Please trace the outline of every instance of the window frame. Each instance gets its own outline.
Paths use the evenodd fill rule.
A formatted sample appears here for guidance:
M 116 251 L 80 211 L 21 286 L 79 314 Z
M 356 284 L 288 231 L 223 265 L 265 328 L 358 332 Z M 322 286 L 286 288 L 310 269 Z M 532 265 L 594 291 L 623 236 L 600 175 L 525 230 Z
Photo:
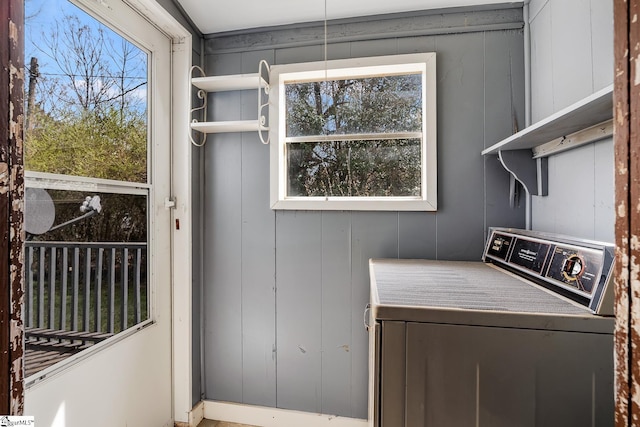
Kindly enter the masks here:
M 432 52 L 425 53 L 360 58 L 277 65 L 271 66 L 270 79 L 271 83 L 269 116 L 270 126 L 270 204 L 272 210 L 346 210 L 415 211 L 437 211 L 437 145 L 436 54 Z M 420 72 L 422 77 L 423 121 L 421 143 L 421 196 L 385 197 L 291 196 L 286 195 L 287 178 L 286 139 L 286 107 L 283 96 L 286 82 L 311 80 L 324 78 L 333 80 L 365 76 L 402 74 L 408 72 Z

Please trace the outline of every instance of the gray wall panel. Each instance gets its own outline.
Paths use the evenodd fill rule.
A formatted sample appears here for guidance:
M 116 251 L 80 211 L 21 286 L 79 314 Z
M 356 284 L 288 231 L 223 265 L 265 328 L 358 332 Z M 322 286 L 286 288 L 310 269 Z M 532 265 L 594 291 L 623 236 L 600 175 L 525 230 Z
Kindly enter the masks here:
M 536 16 L 549 1 L 550 0 L 531 0 L 529 4 L 529 9 L 530 19 L 534 19 Z
M 437 36 L 422 36 L 420 37 L 406 37 L 397 39 L 397 54 L 406 54 L 426 52 L 435 52 L 436 42 Z
M 241 147 L 239 135 L 218 136 L 214 144 L 210 141 L 205 150 L 207 165 L 207 174 L 205 206 L 206 218 L 204 227 L 205 237 L 205 349 L 207 356 L 205 363 L 205 371 L 207 375 L 206 389 L 207 395 L 214 399 L 242 402 L 242 339 L 241 294 L 242 267 L 241 262 L 241 218 L 239 212 L 241 201 Z
M 208 142 L 205 147 L 206 164 L 205 199 L 205 307 L 205 348 L 206 394 L 214 399 L 221 399 L 238 402 L 242 401 L 242 275 L 242 233 L 240 212 L 242 200 L 242 150 L 240 134 L 219 134 L 208 136 Z M 216 117 L 232 118 L 234 114 L 239 117 L 241 113 L 241 101 L 230 93 L 221 93 L 210 96 L 209 113 Z M 241 55 L 207 56 L 206 69 L 230 73 L 240 65 Z M 215 287 L 209 284 L 215 279 Z
M 512 118 L 510 103 L 518 116 L 522 115 L 522 96 L 505 92 L 505 81 L 522 82 L 522 65 L 522 35 L 517 22 L 501 27 L 514 12 L 509 8 L 497 12 L 438 14 L 377 20 L 357 26 L 339 25 L 341 33 L 327 48 L 328 59 L 401 53 L 436 51 L 438 64 L 438 100 L 439 212 L 349 212 L 269 211 L 268 206 L 269 155 L 254 133 L 216 135 L 207 147 L 205 206 L 205 282 L 206 310 L 205 331 L 206 398 L 362 418 L 367 415 L 367 334 L 363 326 L 363 310 L 369 299 L 368 259 L 372 257 L 415 257 L 453 259 L 479 259 L 482 250 L 485 228 L 484 212 L 501 196 L 506 199 L 507 178 L 502 169 L 488 170 L 493 166 L 479 155 L 490 135 L 509 132 Z M 207 74 L 253 73 L 260 58 L 269 56 L 272 64 L 320 61 L 324 58 L 323 27 L 303 27 L 304 42 L 297 43 L 295 28 L 229 36 L 208 36 L 206 43 Z M 256 92 L 232 92 L 213 95 L 210 119 L 235 119 L 252 117 Z M 491 16 L 500 24 L 495 46 L 486 46 L 485 35 L 493 32 L 464 27 L 463 34 L 449 34 L 461 22 L 476 22 L 491 26 Z M 513 225 L 523 225 L 523 211 L 502 211 L 491 218 Z M 271 342 L 276 342 L 275 377 L 272 363 Z M 485 69 L 487 59 L 494 62 L 490 74 Z M 409 35 L 403 23 L 410 21 L 413 29 Z M 422 27 L 429 29 L 422 35 L 414 29 Z M 282 40 L 282 44 L 269 44 L 269 40 Z M 439 34 L 433 29 L 440 27 L 445 34 Z
M 591 36 L 591 40 L 593 64 L 593 88 L 595 92 L 613 83 L 613 71 L 614 67 L 613 48 L 613 1 L 591 0 L 591 23 L 592 27 Z
M 588 238 L 593 238 L 594 210 L 594 192 L 595 176 L 594 172 L 595 162 L 593 145 L 588 145 L 553 156 L 549 160 L 549 183 L 550 191 L 548 196 L 554 209 L 555 221 L 555 232 Z
M 615 216 L 614 212 L 615 200 L 615 196 L 612 190 L 614 187 L 614 150 L 613 139 L 611 138 L 599 142 L 594 145 L 594 155 L 596 160 L 594 186 L 595 194 L 594 201 L 594 232 L 593 239 L 602 241 L 611 242 L 615 242 Z
M 612 14 L 613 2 L 596 0 L 549 0 L 532 2 L 531 28 L 532 108 L 533 121 L 541 120 L 553 113 L 588 96 L 613 83 L 613 21 Z M 552 156 L 549 161 L 549 197 L 532 197 L 532 223 L 534 229 L 572 234 L 578 237 L 613 241 L 614 216 L 613 205 L 614 190 L 611 172 L 613 167 L 611 139 Z
M 306 62 L 319 61 L 324 59 L 324 45 L 317 45 L 315 46 L 309 46 L 285 48 L 277 50 L 275 56 L 275 64 L 285 64 L 301 62 Z
M 386 55 L 392 55 L 397 53 L 397 39 L 386 39 L 384 40 L 360 41 L 351 43 L 351 53 L 353 57 L 362 57 Z
M 439 233 L 437 252 L 439 259 L 478 259 L 483 247 L 484 201 L 484 192 L 481 186 L 484 180 L 483 173 L 483 159 L 480 153 L 484 146 L 484 34 L 481 38 L 474 34 L 459 34 L 438 38 L 436 47 L 438 52 L 442 52 L 438 57 L 438 201 L 438 227 Z
M 553 45 L 551 27 L 551 8 L 546 6 L 533 16 L 530 23 L 531 39 L 531 90 L 532 94 L 531 101 L 531 109 L 532 123 L 535 123 L 548 116 L 554 112 L 553 97 L 554 90 L 552 52 L 553 52 Z
M 363 315 L 366 304 L 370 301 L 369 286 L 369 271 L 368 261 L 372 258 L 398 258 L 398 214 L 394 212 L 353 212 L 352 217 L 352 270 L 351 274 L 352 290 L 351 300 L 352 304 L 351 322 L 352 340 L 351 348 L 353 359 L 351 381 L 351 397 L 352 407 L 350 416 L 357 418 L 366 418 L 367 414 L 368 380 L 368 336 L 363 323 Z
M 322 270 L 320 261 L 322 257 L 322 220 L 320 212 L 308 212 L 304 213 L 282 211 L 276 213 L 276 239 L 277 251 L 276 268 L 278 284 L 276 305 L 277 309 L 277 407 L 282 408 L 299 410 L 317 413 L 321 411 L 322 382 L 321 377 L 322 311 L 321 307 L 322 295 Z
M 406 259 L 437 259 L 437 215 L 433 213 L 413 212 L 398 212 L 398 257 Z
M 613 168 L 614 158 L 612 138 L 559 154 L 549 159 L 549 195 L 545 197 L 534 197 L 534 229 L 572 235 L 584 238 L 612 242 L 614 238 L 614 204 L 613 185 L 614 173 Z
M 484 46 L 485 54 L 485 90 L 484 143 L 485 147 L 492 145 L 516 131 L 524 128 L 524 111 L 518 107 L 524 104 L 524 63 L 522 47 L 522 41 L 505 32 L 492 32 L 486 34 Z M 515 208 L 516 212 L 509 205 L 509 174 L 501 165 L 497 156 L 486 156 L 484 160 L 485 194 L 484 230 L 491 226 L 517 227 L 524 211 L 524 202 Z M 511 116 L 511 120 L 504 119 Z
M 551 34 L 553 38 L 552 48 L 553 66 L 553 81 L 554 111 L 558 111 L 591 94 L 593 84 L 592 53 L 591 48 L 590 1 L 580 0 L 554 0 L 551 4 Z
M 322 383 L 321 412 L 327 414 L 350 414 L 352 406 L 350 390 L 352 369 L 351 328 L 352 296 L 351 269 L 351 212 L 322 212 L 322 268 L 321 272 L 322 282 L 322 298 L 321 302 L 322 318 L 322 360 L 321 369 Z
M 263 406 L 276 406 L 276 381 L 275 284 L 275 243 L 273 237 L 275 230 L 275 215 L 269 206 L 269 193 L 268 180 L 264 178 L 269 176 L 269 146 L 262 144 L 256 132 L 241 134 L 242 142 L 242 165 L 241 169 L 242 183 L 241 215 L 242 219 L 242 283 L 243 373 L 243 402 Z M 272 51 L 268 52 L 251 52 L 242 55 L 242 73 L 255 73 L 261 58 L 272 62 Z M 254 119 L 257 115 L 258 94 L 254 91 L 243 91 L 241 95 L 242 107 L 242 119 Z

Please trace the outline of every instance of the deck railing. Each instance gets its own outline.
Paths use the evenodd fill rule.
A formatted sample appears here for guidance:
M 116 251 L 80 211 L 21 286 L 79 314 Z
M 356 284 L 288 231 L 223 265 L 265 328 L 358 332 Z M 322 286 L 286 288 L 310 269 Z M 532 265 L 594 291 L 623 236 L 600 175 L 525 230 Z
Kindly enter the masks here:
M 76 331 L 115 334 L 149 318 L 147 271 L 147 243 L 95 243 L 26 241 L 25 246 L 26 265 L 25 320 L 27 329 L 44 329 L 60 331 Z

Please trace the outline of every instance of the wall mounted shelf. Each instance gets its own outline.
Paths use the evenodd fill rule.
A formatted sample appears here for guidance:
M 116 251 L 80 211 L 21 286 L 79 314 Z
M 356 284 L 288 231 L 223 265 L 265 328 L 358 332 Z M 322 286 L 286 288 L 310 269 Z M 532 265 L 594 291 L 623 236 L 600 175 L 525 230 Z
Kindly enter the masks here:
M 610 122 L 613 116 L 613 85 L 611 85 L 504 139 L 482 151 L 481 155 L 497 154 L 504 168 L 519 182 L 524 186 L 529 195 L 547 195 L 547 157 L 552 154 L 605 138 L 612 134 L 612 126 Z
M 202 109 L 205 119 L 207 115 L 207 94 L 213 92 L 252 90 L 258 90 L 257 118 L 253 120 L 215 121 L 200 122 L 193 120 L 190 126 L 192 131 L 196 131 L 203 134 L 201 142 L 196 142 L 190 132 L 190 139 L 194 145 L 201 146 L 206 142 L 206 135 L 210 133 L 257 132 L 263 144 L 268 144 L 269 140 L 268 135 L 269 128 L 266 124 L 266 118 L 262 113 L 263 109 L 268 106 L 268 99 L 263 101 L 262 91 L 267 97 L 269 93 L 269 84 L 268 79 L 269 67 L 266 61 L 262 60 L 259 64 L 258 73 L 217 76 L 191 77 L 191 84 L 199 89 L 197 98 L 202 99 L 202 105 L 191 109 L 191 114 Z M 192 67 L 199 70 L 204 76 L 204 71 L 199 67 Z M 264 77 L 263 66 L 266 70 L 267 78 Z M 263 137 L 266 132 L 267 138 Z
M 262 131 L 268 131 L 268 127 L 261 125 L 259 120 L 241 120 L 239 121 L 230 121 L 208 122 L 195 122 L 191 123 L 191 128 L 196 131 L 204 133 L 224 133 L 239 132 Z
M 247 74 L 220 76 L 213 76 L 192 78 L 191 83 L 199 89 L 209 92 L 214 92 L 240 90 L 258 89 L 260 87 L 267 87 L 268 84 L 264 78 L 258 73 L 251 74 Z
M 560 137 L 567 136 L 581 130 L 606 121 L 613 118 L 613 102 L 612 98 L 613 86 L 611 85 L 556 113 L 512 135 L 482 151 L 482 155 L 495 154 L 502 150 L 531 149 Z

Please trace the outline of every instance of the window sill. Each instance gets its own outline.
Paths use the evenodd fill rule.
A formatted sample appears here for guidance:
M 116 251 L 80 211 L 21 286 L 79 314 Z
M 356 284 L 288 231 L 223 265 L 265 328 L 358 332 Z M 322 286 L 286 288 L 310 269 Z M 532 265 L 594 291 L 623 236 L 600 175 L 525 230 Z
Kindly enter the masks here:
M 276 210 L 324 210 L 357 211 L 437 211 L 437 205 L 426 200 L 410 198 L 373 198 L 359 199 L 351 197 L 324 197 L 310 198 L 307 197 L 303 198 L 289 198 L 282 200 L 273 201 L 271 205 L 271 209 Z

